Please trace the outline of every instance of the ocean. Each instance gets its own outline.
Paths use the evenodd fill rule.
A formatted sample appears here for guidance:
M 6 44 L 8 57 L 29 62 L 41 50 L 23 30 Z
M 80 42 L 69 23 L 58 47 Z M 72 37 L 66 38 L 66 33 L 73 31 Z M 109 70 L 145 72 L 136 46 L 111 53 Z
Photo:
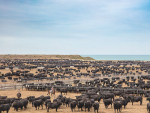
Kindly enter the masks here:
M 150 55 L 82 55 L 80 56 L 87 57 L 91 57 L 96 60 L 127 60 L 125 61 L 129 60 L 140 61 L 150 61 Z

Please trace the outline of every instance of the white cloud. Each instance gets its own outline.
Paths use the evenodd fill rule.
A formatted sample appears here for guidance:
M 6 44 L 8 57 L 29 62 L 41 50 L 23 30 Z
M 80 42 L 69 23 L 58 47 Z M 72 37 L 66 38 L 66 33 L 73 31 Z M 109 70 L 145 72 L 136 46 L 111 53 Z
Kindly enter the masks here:
M 117 48 L 120 47 L 119 45 L 123 45 L 125 53 L 131 53 L 128 48 L 125 47 L 126 43 L 131 41 L 130 38 L 133 40 L 137 39 L 138 40 L 134 46 L 133 48 L 138 46 L 136 44 L 139 44 L 144 35 L 144 40 L 148 41 L 150 26 L 148 17 L 150 17 L 150 13 L 140 9 L 141 5 L 146 3 L 148 1 L 138 0 L 114 0 L 116 1 L 108 0 L 57 0 L 49 1 L 39 1 L 35 3 L 28 2 L 20 3 L 12 1 L 6 4 L 7 1 L 3 1 L 0 5 L 0 42 L 4 42 L 2 46 L 6 48 L 6 44 L 10 48 L 6 50 L 1 49 L 0 51 L 8 53 L 13 52 L 19 53 L 24 51 L 24 52 L 28 53 L 28 51 L 32 53 L 44 52 L 47 53 L 46 48 L 50 48 L 51 53 L 58 54 L 56 53 L 64 54 L 90 54 L 95 54 L 99 53 L 108 54 L 113 52 L 118 54 Z M 14 48 L 17 48 L 16 44 L 20 46 L 20 49 L 15 49 L 18 51 L 10 51 Z M 108 45 L 110 45 L 114 51 L 110 50 Z M 112 40 L 120 41 L 117 43 Z M 55 47 L 55 50 L 51 49 L 51 48 Z M 62 48 L 66 51 L 61 51 Z M 40 48 L 43 47 L 44 51 Z M 56 43 L 59 46 L 55 46 Z M 129 45 L 130 48 L 133 45 Z M 96 52 L 98 48 L 99 52 Z M 31 48 L 34 46 L 36 48 Z M 144 41 L 144 43 L 148 43 Z M 120 43 L 117 47 L 118 43 Z M 114 44 L 110 43 L 113 42 Z M 134 41 L 131 42 L 134 43 Z M 113 45 L 116 44 L 116 46 Z

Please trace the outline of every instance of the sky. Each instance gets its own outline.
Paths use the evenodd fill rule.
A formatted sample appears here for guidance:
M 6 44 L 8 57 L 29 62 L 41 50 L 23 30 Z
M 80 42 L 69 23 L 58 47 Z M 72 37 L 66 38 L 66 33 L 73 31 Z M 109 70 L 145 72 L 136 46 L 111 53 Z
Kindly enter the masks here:
M 0 54 L 68 54 L 91 55 L 150 55 L 150 0 L 0 0 Z

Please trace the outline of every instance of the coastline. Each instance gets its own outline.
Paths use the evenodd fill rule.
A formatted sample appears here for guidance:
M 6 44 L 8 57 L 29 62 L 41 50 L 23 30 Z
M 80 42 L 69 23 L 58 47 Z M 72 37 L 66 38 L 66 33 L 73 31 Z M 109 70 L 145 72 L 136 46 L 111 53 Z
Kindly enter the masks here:
M 80 55 L 83 57 L 91 57 L 96 60 L 105 61 L 150 61 L 150 55 Z

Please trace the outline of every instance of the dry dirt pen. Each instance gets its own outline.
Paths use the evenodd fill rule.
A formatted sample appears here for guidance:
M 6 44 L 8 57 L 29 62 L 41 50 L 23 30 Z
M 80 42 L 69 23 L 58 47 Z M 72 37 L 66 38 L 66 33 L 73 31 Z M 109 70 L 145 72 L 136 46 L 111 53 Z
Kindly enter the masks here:
M 130 101 L 130 104 L 129 102 L 125 109 L 123 107 L 121 113 L 147 113 L 147 109 L 146 109 L 148 101 L 147 102 L 145 96 L 143 99 L 143 103 L 141 106 L 139 102 L 134 102 L 133 106 Z M 43 110 L 40 106 L 39 110 L 35 110 L 35 109 L 29 102 L 27 109 L 19 110 L 18 113 L 47 113 L 46 107 L 44 105 Z M 21 90 L 22 98 L 25 98 L 29 96 L 33 96 L 38 97 L 42 95 L 46 96 L 47 95 L 47 91 L 31 91 Z M 114 111 L 113 107 L 109 106 L 108 109 L 105 109 L 105 107 L 103 103 L 103 100 L 100 101 L 99 113 L 114 113 Z M 16 97 L 16 95 L 18 90 L 6 90 L 4 91 L 0 91 L 0 95 L 2 96 L 6 95 L 9 97 L 7 98 Z M 59 108 L 57 113 L 71 113 L 71 111 L 70 107 L 66 107 L 65 105 L 61 105 L 60 110 Z M 77 93 L 69 93 L 66 95 L 62 95 L 67 97 L 74 98 L 75 100 L 75 96 L 79 96 L 81 94 Z M 51 97 L 51 101 L 52 100 L 57 97 L 60 93 L 61 92 L 56 92 L 56 95 Z M 75 113 L 84 113 L 85 111 L 81 111 L 80 109 L 79 112 L 77 107 L 76 106 Z M 11 106 L 9 113 L 17 113 Z M 55 109 L 51 109 L 50 108 L 49 113 L 56 113 L 56 110 Z M 90 113 L 94 113 L 94 109 L 92 108 L 90 111 Z M 119 97 L 114 97 L 117 98 Z M 84 108 L 82 109 L 84 110 Z

